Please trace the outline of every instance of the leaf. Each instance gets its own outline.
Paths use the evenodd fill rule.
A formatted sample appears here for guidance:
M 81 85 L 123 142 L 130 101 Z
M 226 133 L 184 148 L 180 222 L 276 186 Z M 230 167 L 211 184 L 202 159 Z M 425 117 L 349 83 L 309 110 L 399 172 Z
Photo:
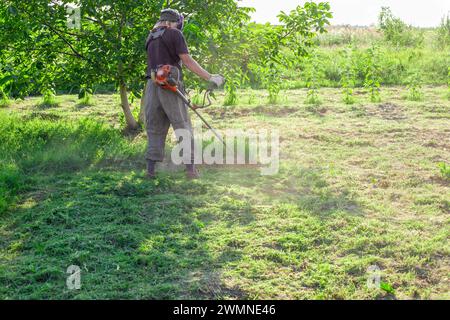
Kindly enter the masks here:
M 9 75 L 7 76 L 6 76 L 1 79 L 0 80 L 0 87 L 1 87 L 5 84 L 12 80 L 13 80 L 13 76 Z
M 395 291 L 393 287 L 389 284 L 385 282 L 381 282 L 380 287 L 383 290 L 390 294 L 395 294 Z

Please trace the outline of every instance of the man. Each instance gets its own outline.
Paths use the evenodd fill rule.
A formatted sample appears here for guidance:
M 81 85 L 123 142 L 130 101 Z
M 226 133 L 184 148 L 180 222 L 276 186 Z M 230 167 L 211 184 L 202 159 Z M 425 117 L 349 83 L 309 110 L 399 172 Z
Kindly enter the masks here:
M 214 84 L 219 87 L 224 83 L 224 78 L 219 75 L 212 75 L 201 67 L 190 55 L 185 39 L 182 33 L 184 18 L 175 10 L 167 9 L 162 11 L 158 22 L 147 39 L 148 66 L 147 77 L 154 77 L 159 67 L 166 65 L 172 66 L 171 73 L 178 81 L 178 86 L 183 90 L 182 64 L 201 78 Z M 147 163 L 147 174 L 149 178 L 155 178 L 155 163 L 163 161 L 166 137 L 171 123 L 174 130 L 183 129 L 190 131 L 193 145 L 193 136 L 192 127 L 188 111 L 188 107 L 176 94 L 162 88 L 151 80 L 148 81 L 146 95 L 146 120 L 148 140 L 148 150 L 146 155 Z M 198 172 L 195 167 L 192 149 L 191 162 L 186 164 L 187 177 L 193 179 L 198 178 Z

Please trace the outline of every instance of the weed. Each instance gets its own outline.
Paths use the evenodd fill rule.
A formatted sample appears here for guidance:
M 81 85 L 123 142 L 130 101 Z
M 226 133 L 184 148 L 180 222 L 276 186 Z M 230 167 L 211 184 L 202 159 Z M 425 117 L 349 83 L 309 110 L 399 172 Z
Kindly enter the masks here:
M 439 163 L 440 172 L 441 176 L 445 179 L 450 180 L 450 165 L 446 165 L 448 164 L 441 162 L 443 163 Z

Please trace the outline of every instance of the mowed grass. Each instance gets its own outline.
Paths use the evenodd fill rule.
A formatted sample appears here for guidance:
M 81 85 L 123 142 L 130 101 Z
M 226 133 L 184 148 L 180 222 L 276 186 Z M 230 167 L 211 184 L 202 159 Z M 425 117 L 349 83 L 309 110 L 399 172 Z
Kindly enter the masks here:
M 162 171 L 156 181 L 145 180 L 145 134 L 123 136 L 120 129 L 118 99 L 113 95 L 96 95 L 93 106 L 79 106 L 75 96 L 60 96 L 58 107 L 42 108 L 37 98 L 20 101 L 0 110 L 1 159 L 0 190 L 4 205 L 0 218 L 0 298 L 5 299 L 201 299 L 449 299 L 449 243 L 450 183 L 440 172 L 439 163 L 450 163 L 450 107 L 445 87 L 426 87 L 423 101 L 407 102 L 405 88 L 383 88 L 382 103 L 371 104 L 363 90 L 357 90 L 357 103 L 351 106 L 343 104 L 338 89 L 321 89 L 322 106 L 305 105 L 306 93 L 303 89 L 283 92 L 277 105 L 267 105 L 267 92 L 242 90 L 237 107 L 219 107 L 224 98 L 220 93 L 216 106 L 201 112 L 220 130 L 231 128 L 280 130 L 281 145 L 280 173 L 273 176 L 261 176 L 258 168 L 239 166 L 202 166 L 202 180 L 187 182 L 182 171 Z M 71 264 L 81 267 L 81 289 L 72 291 L 66 287 L 66 270 Z M 367 288 L 370 266 L 380 267 L 382 283 L 395 291 Z

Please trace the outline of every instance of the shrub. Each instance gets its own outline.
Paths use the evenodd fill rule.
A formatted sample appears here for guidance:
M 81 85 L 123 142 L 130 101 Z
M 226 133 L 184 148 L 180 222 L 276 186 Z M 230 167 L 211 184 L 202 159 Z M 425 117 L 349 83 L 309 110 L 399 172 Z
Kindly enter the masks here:
M 239 69 L 229 69 L 226 73 L 226 81 L 224 86 L 225 92 L 224 106 L 232 106 L 237 104 L 238 100 L 238 90 L 244 83 L 244 82 L 249 80 L 248 76 L 242 70 L 238 68 Z
M 409 77 L 407 87 L 409 92 L 407 98 L 411 101 L 421 101 L 423 97 L 422 85 L 422 81 L 421 77 L 420 72 L 417 71 L 412 73 Z
M 370 98 L 371 102 L 381 102 L 380 91 L 380 85 L 381 79 L 380 75 L 379 52 L 378 48 L 375 46 L 373 46 L 367 50 L 366 54 L 365 65 L 366 63 L 365 72 L 365 80 L 364 85 L 370 94 Z
M 237 104 L 238 99 L 237 90 L 239 86 L 240 82 L 239 80 L 233 77 L 228 77 L 224 86 L 225 93 L 224 106 L 233 106 Z

